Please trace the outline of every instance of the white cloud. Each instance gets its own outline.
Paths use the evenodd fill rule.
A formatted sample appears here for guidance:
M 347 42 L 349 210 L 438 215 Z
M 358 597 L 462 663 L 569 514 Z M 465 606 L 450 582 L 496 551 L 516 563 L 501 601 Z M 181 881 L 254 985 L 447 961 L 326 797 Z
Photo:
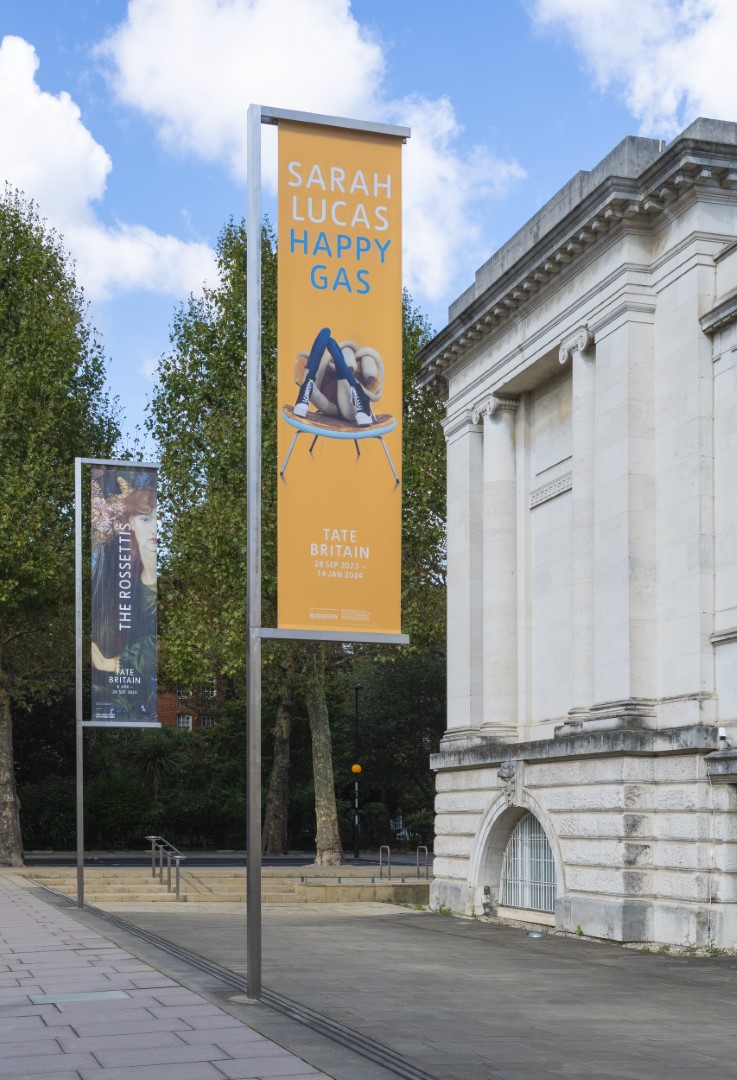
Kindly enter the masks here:
M 158 358 L 152 357 L 147 357 L 139 366 L 139 373 L 149 382 L 154 383 L 158 374 L 159 362 Z
M 728 120 L 737 120 L 737 81 L 732 77 L 734 43 L 737 38 L 737 4 L 732 0 L 534 0 L 533 18 L 541 30 L 561 30 L 581 53 L 600 90 L 619 89 L 630 112 L 640 121 L 642 134 L 672 137 L 699 115 Z
M 137 290 L 179 298 L 191 291 L 198 291 L 205 280 L 213 283 L 218 279 L 214 253 L 207 244 L 183 241 L 171 235 L 162 235 L 144 226 L 121 224 L 111 229 L 97 223 L 77 222 L 71 223 L 65 235 L 70 237 L 70 247 L 77 261 L 78 275 L 88 294 L 103 299 L 115 294 Z M 86 282 L 95 283 L 91 290 Z
M 462 259 L 466 276 L 469 259 L 488 255 L 473 204 L 480 199 L 502 194 L 525 173 L 514 161 L 501 161 L 483 147 L 464 152 L 458 144 L 462 131 L 448 99 L 388 101 L 383 86 L 386 62 L 384 45 L 355 20 L 347 0 L 130 0 L 126 18 L 97 50 L 109 66 L 111 83 L 119 100 L 149 116 L 168 149 L 225 165 L 234 179 L 244 181 L 246 168 L 246 108 L 251 103 L 409 125 L 414 129 L 405 154 L 405 278 L 417 299 L 439 300 L 455 282 Z M 264 138 L 263 181 L 273 191 L 276 177 L 276 142 Z
M 103 226 L 94 212 L 93 204 L 103 198 L 112 163 L 110 157 L 83 124 L 79 108 L 65 91 L 56 96 L 42 91 L 35 78 L 40 63 L 33 47 L 20 37 L 6 36 L 0 44 L 0 180 L 20 189 L 37 203 L 41 215 L 64 236 L 64 245 L 76 261 L 77 278 L 90 298 L 105 299 L 114 292 L 139 289 L 178 296 L 200 285 L 204 277 L 215 278 L 214 254 L 206 244 L 186 243 L 174 237 L 160 235 L 140 225 Z
M 461 132 L 451 104 L 446 98 L 432 101 L 419 98 L 410 98 L 396 105 L 396 117 L 399 123 L 412 128 L 413 134 L 405 158 L 405 188 L 407 195 L 404 202 L 405 258 L 405 281 L 413 295 L 422 294 L 432 301 L 440 299 L 448 287 L 449 273 L 461 253 L 465 264 L 475 252 L 478 258 L 486 257 L 489 252 L 483 249 L 482 232 L 470 208 L 476 200 L 502 196 L 511 183 L 525 176 L 517 162 L 497 159 L 484 147 L 478 147 L 464 158 L 452 145 Z
M 81 122 L 80 110 L 67 93 L 63 92 L 56 97 L 41 91 L 35 79 L 39 61 L 33 46 L 18 37 L 6 36 L 0 44 L 0 171 L 5 179 L 34 197 L 50 218 L 75 217 L 85 214 L 89 203 L 103 195 L 112 163 L 107 154 Z
M 384 71 L 382 49 L 352 19 L 348 0 L 190 0 L 130 0 L 127 18 L 97 50 L 114 64 L 111 81 L 119 99 L 151 116 L 165 145 L 179 152 L 193 153 L 206 160 L 225 163 L 236 180 L 246 179 L 246 107 L 253 101 L 273 106 L 334 113 L 368 117 Z

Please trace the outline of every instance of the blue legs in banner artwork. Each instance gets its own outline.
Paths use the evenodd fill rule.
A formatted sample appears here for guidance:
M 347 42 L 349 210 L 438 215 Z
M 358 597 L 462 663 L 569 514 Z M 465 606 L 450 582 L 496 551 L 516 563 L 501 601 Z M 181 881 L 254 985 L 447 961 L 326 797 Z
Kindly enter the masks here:
M 311 348 L 306 367 L 305 378 L 300 388 L 294 408 L 294 414 L 301 418 L 306 417 L 311 399 L 315 389 L 317 372 L 323 355 L 327 348 L 333 361 L 338 382 L 345 381 L 348 385 L 348 397 L 350 408 L 355 412 L 355 423 L 360 426 L 369 426 L 373 421 L 369 399 L 346 363 L 342 351 L 333 337 L 329 328 L 323 328 L 318 333 Z
M 306 367 L 305 379 L 299 391 L 293 413 L 303 419 L 307 414 L 311 398 L 315 388 L 315 380 L 322 356 L 331 338 L 330 328 L 323 328 L 318 333 L 311 348 Z

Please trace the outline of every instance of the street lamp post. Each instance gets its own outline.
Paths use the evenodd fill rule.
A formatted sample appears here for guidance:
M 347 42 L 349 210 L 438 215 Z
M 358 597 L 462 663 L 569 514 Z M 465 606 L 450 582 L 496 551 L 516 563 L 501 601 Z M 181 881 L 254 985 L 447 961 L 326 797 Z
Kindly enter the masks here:
M 356 759 L 352 767 L 352 772 L 354 776 L 354 859 L 358 860 L 360 857 L 360 828 L 359 805 L 359 776 L 362 770 L 360 765 Z M 359 693 L 362 688 L 360 685 L 355 685 L 354 743 L 354 750 L 355 758 L 358 759 L 359 704 Z
M 362 770 L 360 764 L 356 763 L 352 767 L 352 771 L 354 775 L 354 859 L 358 860 L 360 856 L 360 852 L 359 848 L 360 842 L 359 794 L 359 775 Z

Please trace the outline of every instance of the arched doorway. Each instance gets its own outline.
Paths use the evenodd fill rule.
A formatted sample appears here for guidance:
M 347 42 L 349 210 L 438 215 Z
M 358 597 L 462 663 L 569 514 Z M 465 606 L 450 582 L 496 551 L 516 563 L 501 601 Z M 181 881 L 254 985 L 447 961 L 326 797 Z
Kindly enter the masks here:
M 472 855 L 469 882 L 474 890 L 474 903 L 478 912 L 490 901 L 493 907 L 501 909 L 506 916 L 534 921 L 534 913 L 545 913 L 547 922 L 551 913 L 555 916 L 566 891 L 563 861 L 554 832 L 544 810 L 529 793 L 524 792 L 518 805 L 509 806 L 507 799 L 500 795 L 488 808 L 477 834 Z M 509 909 L 515 909 L 519 913 L 513 916 Z

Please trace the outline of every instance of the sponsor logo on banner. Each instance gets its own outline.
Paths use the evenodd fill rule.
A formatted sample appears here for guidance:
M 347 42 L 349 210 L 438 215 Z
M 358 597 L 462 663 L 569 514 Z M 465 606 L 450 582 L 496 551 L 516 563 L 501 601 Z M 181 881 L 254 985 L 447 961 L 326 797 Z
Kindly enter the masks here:
M 92 722 L 110 724 L 157 723 L 157 498 L 155 469 L 105 465 L 92 467 L 91 496 L 91 606 Z
M 401 142 L 400 138 L 339 128 L 281 121 L 279 125 L 278 432 L 278 622 L 279 628 L 394 633 L 401 632 L 401 416 L 402 394 L 401 255 Z

